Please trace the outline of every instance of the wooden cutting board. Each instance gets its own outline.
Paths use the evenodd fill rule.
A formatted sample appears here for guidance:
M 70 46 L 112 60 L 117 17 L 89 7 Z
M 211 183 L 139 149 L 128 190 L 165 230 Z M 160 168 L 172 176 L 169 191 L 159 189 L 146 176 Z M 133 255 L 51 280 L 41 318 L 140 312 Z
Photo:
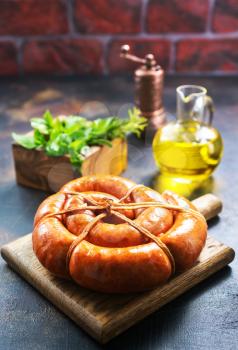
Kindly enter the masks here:
M 196 265 L 189 270 L 173 278 L 166 285 L 159 287 L 154 290 L 140 294 L 120 295 L 113 295 L 101 294 L 87 290 L 76 285 L 75 283 L 63 280 L 55 277 L 42 267 L 36 258 L 32 250 L 31 233 L 17 240 L 2 247 L 1 253 L 3 257 L 9 265 L 62 311 L 72 319 L 87 332 L 101 343 L 105 343 L 131 326 L 189 289 L 223 267 L 232 261 L 234 257 L 234 251 L 211 237 L 208 238 L 207 243 Z
M 63 280 L 54 276 L 41 266 L 34 254 L 32 248 L 31 233 L 17 240 L 2 247 L 1 252 L 2 256 L 10 266 L 62 311 L 93 337 L 101 343 L 105 343 L 148 315 L 160 308 L 206 278 L 231 262 L 234 257 L 234 252 L 232 248 L 228 247 L 211 237 L 208 237 L 206 244 L 195 266 L 187 271 L 175 276 L 166 284 L 151 291 L 137 294 L 117 295 L 111 295 L 94 292 L 88 290 L 80 287 L 72 282 Z M 221 210 L 221 206 L 211 197 L 211 206 L 207 205 L 209 201 L 209 196 L 202 201 L 201 199 L 194 201 L 200 211 L 203 212 L 207 219 L 214 216 Z

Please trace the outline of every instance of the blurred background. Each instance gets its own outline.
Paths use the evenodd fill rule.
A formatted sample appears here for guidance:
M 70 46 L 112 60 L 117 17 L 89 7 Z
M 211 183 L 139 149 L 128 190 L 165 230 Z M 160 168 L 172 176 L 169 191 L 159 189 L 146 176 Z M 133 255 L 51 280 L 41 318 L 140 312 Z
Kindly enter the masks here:
M 232 0 L 67 0 L 0 0 L 0 76 L 39 75 L 106 75 L 130 71 L 136 66 L 119 57 L 120 45 L 126 43 L 130 44 L 133 53 L 142 56 L 149 52 L 154 53 L 158 61 L 169 74 L 192 74 L 225 75 L 238 73 L 238 0 Z

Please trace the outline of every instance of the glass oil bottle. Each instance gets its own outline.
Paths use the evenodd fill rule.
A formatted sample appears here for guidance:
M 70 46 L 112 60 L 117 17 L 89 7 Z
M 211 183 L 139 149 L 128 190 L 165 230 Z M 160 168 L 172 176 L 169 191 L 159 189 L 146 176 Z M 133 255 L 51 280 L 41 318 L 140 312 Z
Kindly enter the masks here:
M 202 181 L 208 178 L 220 162 L 222 156 L 223 146 L 223 142 L 220 134 L 218 130 L 211 126 L 213 117 L 213 102 L 211 97 L 207 96 L 207 91 L 204 87 L 193 85 L 184 85 L 177 88 L 177 121 L 169 123 L 158 130 L 153 141 L 153 152 L 155 160 L 162 174 L 189 182 L 194 181 Z

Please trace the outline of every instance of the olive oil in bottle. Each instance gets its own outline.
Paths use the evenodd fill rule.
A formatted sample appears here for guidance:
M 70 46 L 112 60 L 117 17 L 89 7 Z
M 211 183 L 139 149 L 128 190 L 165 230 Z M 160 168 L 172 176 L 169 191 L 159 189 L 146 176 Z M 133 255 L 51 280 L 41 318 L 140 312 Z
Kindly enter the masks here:
M 162 174 L 172 176 L 190 181 L 206 179 L 214 170 L 220 161 L 222 156 L 223 144 L 221 136 L 217 129 L 211 126 L 213 105 L 211 98 L 206 95 L 207 92 L 205 88 L 192 85 L 185 85 L 177 88 L 177 121 L 169 123 L 157 131 L 153 141 L 153 152 L 156 163 L 159 167 Z M 209 119 L 207 124 L 204 120 L 207 114 L 209 114 Z

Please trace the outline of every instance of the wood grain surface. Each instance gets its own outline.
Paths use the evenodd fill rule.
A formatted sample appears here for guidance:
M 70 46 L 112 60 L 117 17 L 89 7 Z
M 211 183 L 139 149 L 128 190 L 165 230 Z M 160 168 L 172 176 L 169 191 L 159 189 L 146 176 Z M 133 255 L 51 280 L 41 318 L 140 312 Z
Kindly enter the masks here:
M 100 342 L 105 343 L 148 315 L 183 293 L 232 261 L 234 257 L 234 253 L 233 249 L 228 247 L 211 237 L 208 238 L 205 246 L 195 266 L 179 275 L 175 275 L 168 283 L 151 291 L 136 294 L 116 295 L 112 295 L 94 292 L 81 287 L 70 281 L 63 280 L 54 276 L 40 264 L 32 249 L 32 242 L 31 233 L 17 240 L 2 247 L 1 254 L 8 264 L 47 298 L 94 338 Z M 218 214 L 221 210 L 221 201 L 214 195 L 208 194 L 194 201 L 200 211 L 205 213 L 206 218 L 210 218 Z
M 106 146 L 92 146 L 90 152 L 83 162 L 81 170 L 81 174 L 73 169 L 68 156 L 52 157 L 48 156 L 41 150 L 28 150 L 19 145 L 14 143 L 12 147 L 17 183 L 21 185 L 49 192 L 57 192 L 64 184 L 81 175 L 106 174 L 120 175 L 127 168 L 127 142 L 122 139 L 114 139 L 112 142 L 112 147 Z

